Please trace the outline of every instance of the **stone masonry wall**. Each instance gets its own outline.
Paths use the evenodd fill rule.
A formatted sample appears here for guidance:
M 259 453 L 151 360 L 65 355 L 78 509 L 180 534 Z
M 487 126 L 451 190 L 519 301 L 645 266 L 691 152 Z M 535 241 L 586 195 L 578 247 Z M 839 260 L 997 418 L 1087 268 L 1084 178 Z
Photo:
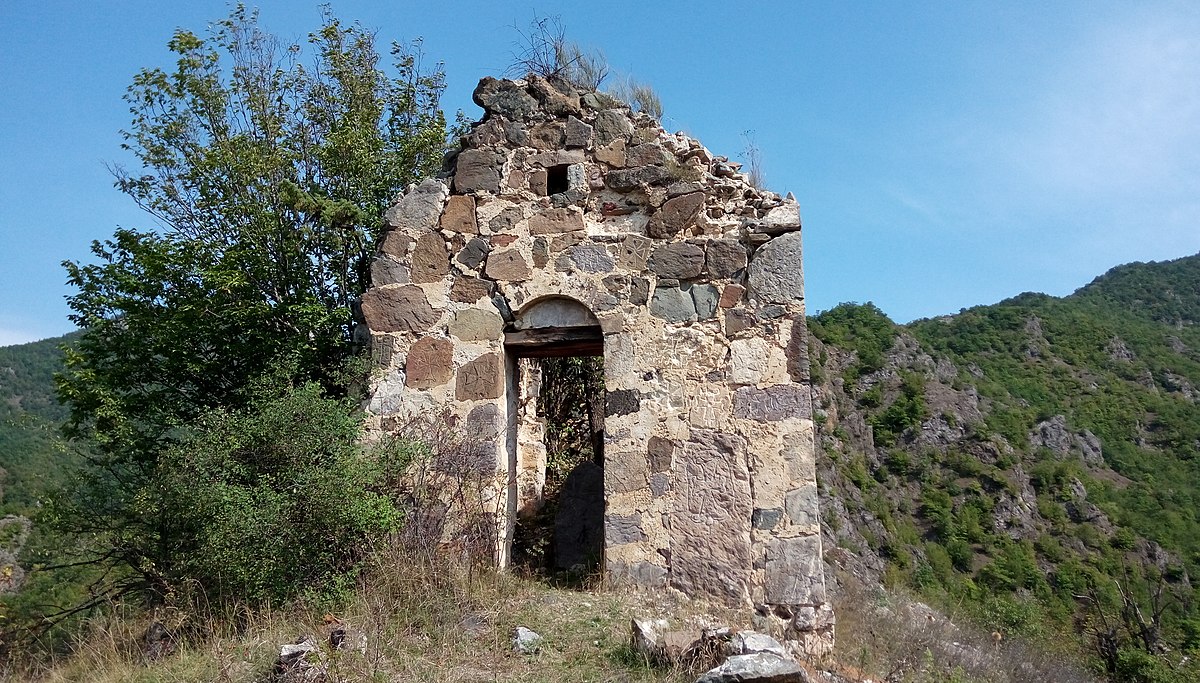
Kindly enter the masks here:
M 449 413 L 467 433 L 482 440 L 478 467 L 499 475 L 491 504 L 500 515 L 499 559 L 503 562 L 512 518 L 544 463 L 544 448 L 518 446 L 523 393 L 531 383 L 504 349 L 505 333 L 530 306 L 556 296 L 586 305 L 603 331 L 606 398 L 604 484 L 606 510 L 604 564 L 611 577 L 756 607 L 814 650 L 832 638 L 832 615 L 824 599 L 804 308 L 799 207 L 794 199 L 751 187 L 737 166 L 681 133 L 669 134 L 654 120 L 600 93 L 584 93 L 532 76 L 524 80 L 482 79 L 474 99 L 486 112 L 439 178 L 410 187 L 386 214 L 387 229 L 372 271 L 374 287 L 361 298 L 362 315 L 382 366 L 368 407 L 372 428 L 384 432 L 420 415 Z

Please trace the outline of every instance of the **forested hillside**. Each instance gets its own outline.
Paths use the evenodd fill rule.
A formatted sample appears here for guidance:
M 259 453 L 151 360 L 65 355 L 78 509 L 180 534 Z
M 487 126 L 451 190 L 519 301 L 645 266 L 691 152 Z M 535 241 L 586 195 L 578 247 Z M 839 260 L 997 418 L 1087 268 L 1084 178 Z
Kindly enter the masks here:
M 71 459 L 59 434 L 59 426 L 66 415 L 66 409 L 55 399 L 53 375 L 62 368 L 62 345 L 71 343 L 75 335 L 0 348 L 0 469 L 4 474 L 0 476 L 0 512 L 23 511 L 33 506 L 40 495 L 60 481 Z
M 1163 263 L 1131 264 L 1115 268 L 1066 298 L 1026 294 L 995 304 L 899 327 L 872 305 L 843 304 L 811 319 L 818 426 L 823 452 L 824 526 L 836 559 L 852 571 L 914 588 L 936 603 L 966 606 L 998 633 L 1022 633 L 1064 643 L 1072 630 L 1082 635 L 1082 649 L 1100 662 L 1114 680 L 1190 680 L 1187 654 L 1200 644 L 1200 619 L 1190 578 L 1200 567 L 1200 328 L 1200 255 Z

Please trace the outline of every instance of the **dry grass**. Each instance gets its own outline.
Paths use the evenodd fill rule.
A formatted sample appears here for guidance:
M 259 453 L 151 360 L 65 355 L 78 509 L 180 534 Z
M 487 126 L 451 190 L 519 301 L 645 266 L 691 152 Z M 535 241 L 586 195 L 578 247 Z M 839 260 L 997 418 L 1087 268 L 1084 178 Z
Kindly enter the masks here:
M 835 657 L 841 668 L 878 681 L 922 683 L 1027 683 L 1034 680 L 1052 683 L 1091 683 L 1097 680 L 1082 667 L 1072 655 L 1054 651 L 1049 643 L 1030 643 L 1018 638 L 1008 638 L 967 625 L 967 621 L 943 614 L 904 596 L 865 586 L 852 577 L 843 577 L 843 584 L 835 602 L 838 621 Z
M 335 616 L 302 604 L 276 611 L 263 609 L 216 616 L 158 614 L 159 619 L 188 636 L 179 638 L 169 654 L 154 662 L 144 656 L 145 632 L 157 615 L 114 611 L 110 617 L 94 619 L 75 645 L 73 656 L 40 669 L 13 676 L 12 680 L 164 683 L 170 681 L 216 681 L 226 683 L 270 682 L 280 646 L 306 635 L 316 637 L 330 683 L 357 681 L 426 681 L 442 683 L 509 681 L 681 682 L 694 680 L 696 672 L 652 666 L 628 647 L 630 618 L 674 618 L 677 623 L 712 623 L 704 606 L 628 589 L 599 586 L 583 589 L 567 589 L 482 568 L 433 560 L 408 550 L 390 548 L 376 553 L 356 595 Z M 365 635 L 366 649 L 335 651 L 329 644 L 332 616 L 348 631 Z M 513 653 L 511 636 L 517 625 L 529 628 L 543 636 L 542 648 L 533 655 Z

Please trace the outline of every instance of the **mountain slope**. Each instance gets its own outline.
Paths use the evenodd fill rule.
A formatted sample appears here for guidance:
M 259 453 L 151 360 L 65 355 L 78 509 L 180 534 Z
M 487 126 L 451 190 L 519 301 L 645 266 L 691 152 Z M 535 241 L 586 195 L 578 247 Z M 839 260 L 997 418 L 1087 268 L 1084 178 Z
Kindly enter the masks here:
M 970 606 L 990 628 L 1042 637 L 1075 630 L 1084 633 L 1086 649 L 1098 651 L 1103 623 L 1124 624 L 1123 605 L 1133 621 L 1150 611 L 1155 597 L 1171 605 L 1147 626 L 1141 646 L 1121 628 L 1111 658 L 1099 658 L 1113 680 L 1142 680 L 1113 674 L 1119 658 L 1145 651 L 1183 651 L 1200 645 L 1200 615 L 1189 579 L 1200 567 L 1200 327 L 1200 255 L 1172 262 L 1122 265 L 1063 299 L 1033 293 L 941 318 L 896 326 L 874 306 L 845 304 L 810 319 L 819 435 L 824 453 L 821 471 L 827 535 L 837 557 L 860 573 L 913 587 L 934 600 Z

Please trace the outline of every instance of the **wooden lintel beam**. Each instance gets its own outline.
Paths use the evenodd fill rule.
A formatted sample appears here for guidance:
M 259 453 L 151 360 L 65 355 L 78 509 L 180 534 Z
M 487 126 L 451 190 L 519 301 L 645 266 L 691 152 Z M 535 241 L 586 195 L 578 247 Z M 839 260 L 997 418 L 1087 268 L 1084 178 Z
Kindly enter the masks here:
M 553 328 L 539 328 L 509 332 L 505 334 L 505 349 L 514 356 L 539 358 L 550 357 L 593 356 L 603 355 L 603 333 L 597 325 L 587 327 Z

